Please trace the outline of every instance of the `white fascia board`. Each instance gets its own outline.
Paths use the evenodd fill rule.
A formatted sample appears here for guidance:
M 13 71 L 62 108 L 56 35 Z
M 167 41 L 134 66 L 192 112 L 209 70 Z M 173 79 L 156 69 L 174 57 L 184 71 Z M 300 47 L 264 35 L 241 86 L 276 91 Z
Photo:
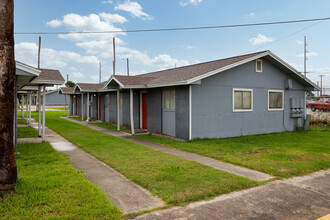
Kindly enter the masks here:
M 288 69 L 294 73 L 299 77 L 305 81 L 313 87 L 320 90 L 320 88 L 316 85 L 309 79 L 303 75 L 298 71 L 290 65 L 280 58 L 274 54 L 272 52 L 268 51 L 268 55 L 270 56 L 278 62 L 280 63 Z
M 112 75 L 108 81 L 107 84 L 106 82 L 102 89 L 104 90 L 109 84 L 113 79 L 117 84 L 118 82 L 119 86 L 124 88 L 124 86 L 119 80 L 115 78 L 116 77 Z
M 31 81 L 32 84 L 47 85 L 60 85 L 64 84 L 64 81 L 50 80 L 39 80 L 35 79 Z
M 118 90 L 116 89 L 110 89 L 104 90 L 106 89 L 102 89 L 97 91 L 101 93 L 106 92 L 114 92 Z
M 21 70 L 29 73 L 35 76 L 39 76 L 41 72 L 41 70 L 39 70 L 31 66 L 16 61 L 15 64 L 16 62 L 16 68 L 20 69 Z

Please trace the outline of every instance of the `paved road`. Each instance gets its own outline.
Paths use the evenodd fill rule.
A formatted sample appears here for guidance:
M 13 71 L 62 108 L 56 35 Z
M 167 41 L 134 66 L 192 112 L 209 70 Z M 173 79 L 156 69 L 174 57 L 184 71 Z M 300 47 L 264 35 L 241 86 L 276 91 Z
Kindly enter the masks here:
M 237 220 L 256 219 L 263 219 L 267 220 L 280 219 L 316 219 L 330 214 L 330 168 L 329 170 L 317 172 L 309 176 L 295 178 L 282 181 L 275 181 L 267 185 L 225 195 L 220 196 L 210 201 L 193 203 L 185 207 L 176 207 L 166 210 L 152 213 L 137 217 L 138 220 L 177 219 L 183 220 L 186 219 L 196 219 L 200 220 L 207 219 L 233 219 Z

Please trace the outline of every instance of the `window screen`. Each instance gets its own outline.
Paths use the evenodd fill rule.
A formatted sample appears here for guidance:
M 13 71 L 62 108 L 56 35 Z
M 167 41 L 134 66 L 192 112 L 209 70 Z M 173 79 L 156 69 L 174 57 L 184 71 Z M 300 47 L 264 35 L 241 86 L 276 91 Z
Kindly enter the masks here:
M 283 92 L 281 91 L 269 91 L 269 109 L 283 109 Z
M 175 110 L 175 89 L 164 89 L 163 92 L 163 107 L 164 109 L 168 109 Z
M 236 90 L 234 90 L 234 110 L 252 110 L 252 91 Z

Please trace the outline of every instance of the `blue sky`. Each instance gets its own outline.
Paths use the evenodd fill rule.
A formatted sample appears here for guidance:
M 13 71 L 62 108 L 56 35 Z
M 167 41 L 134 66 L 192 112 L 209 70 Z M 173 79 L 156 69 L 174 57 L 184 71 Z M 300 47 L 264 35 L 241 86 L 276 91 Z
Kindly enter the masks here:
M 279 25 L 222 29 L 163 32 L 153 32 L 117 34 L 51 35 L 42 35 L 41 67 L 59 69 L 64 77 L 69 74 L 69 79 L 78 82 L 98 82 L 98 63 L 102 62 L 102 77 L 105 81 L 112 73 L 112 38 L 116 36 L 117 74 L 126 74 L 126 62 L 121 58 L 129 58 L 131 74 L 137 75 L 142 73 L 218 59 L 264 50 L 270 50 L 297 69 L 303 72 L 303 38 L 307 35 L 308 47 L 308 52 L 307 70 L 311 72 L 307 76 L 316 83 L 319 79 L 318 74 L 325 73 L 324 85 L 330 88 L 330 21 Z M 261 0 L 161 0 L 25 0 L 15 0 L 15 32 L 50 32 L 73 31 L 98 31 L 167 28 L 222 25 L 279 21 L 330 17 L 330 0 L 279 0 L 275 1 Z M 35 66 L 37 62 L 37 53 L 38 35 L 15 35 L 15 51 L 17 60 Z

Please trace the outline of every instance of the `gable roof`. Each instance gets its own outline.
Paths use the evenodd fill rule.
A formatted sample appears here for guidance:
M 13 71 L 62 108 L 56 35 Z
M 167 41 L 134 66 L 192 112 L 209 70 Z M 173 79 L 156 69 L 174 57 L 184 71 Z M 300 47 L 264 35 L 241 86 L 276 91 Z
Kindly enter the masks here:
M 74 91 L 78 88 L 80 91 L 81 92 L 97 92 L 99 90 L 103 89 L 103 88 L 107 81 L 103 81 L 105 82 L 97 83 L 77 83 L 76 86 L 75 86 L 73 91 Z
M 59 70 L 51 69 L 40 69 L 41 71 L 40 75 L 32 81 L 32 83 L 37 84 L 47 84 L 60 85 L 64 83 L 65 81 Z
M 74 87 L 60 87 L 59 92 L 59 93 L 66 94 L 72 94 L 74 91 Z
M 181 85 L 186 85 L 191 84 L 200 80 L 238 66 L 252 61 L 258 59 L 265 57 L 270 60 L 279 65 L 283 69 L 289 72 L 295 78 L 303 84 L 319 89 L 315 84 L 292 67 L 274 54 L 268 50 L 244 55 L 196 64 L 177 68 L 176 68 L 143 74 L 136 76 L 124 76 L 114 75 L 110 77 L 110 78 L 103 88 L 103 89 L 113 80 L 117 82 L 122 88 L 146 88 L 170 86 Z

